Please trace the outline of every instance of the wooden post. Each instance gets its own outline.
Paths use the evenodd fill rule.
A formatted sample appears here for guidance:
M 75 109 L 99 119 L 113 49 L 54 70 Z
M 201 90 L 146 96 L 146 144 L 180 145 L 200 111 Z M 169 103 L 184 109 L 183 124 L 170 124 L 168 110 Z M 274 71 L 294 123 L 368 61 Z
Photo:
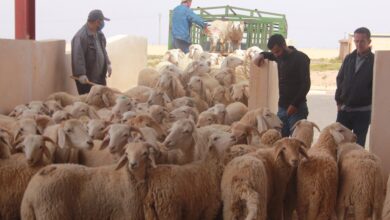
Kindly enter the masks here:
M 249 109 L 252 110 L 261 107 L 268 107 L 272 112 L 276 113 L 278 109 L 278 75 L 276 63 L 265 60 L 265 63 L 260 67 L 258 67 L 252 63 L 250 65 L 250 82 L 249 84 L 250 88 Z
M 369 145 L 370 147 L 370 151 L 374 153 L 381 158 L 385 174 L 388 176 L 390 171 L 390 162 L 389 158 L 390 152 L 390 129 L 388 129 L 390 124 L 390 116 L 389 118 L 390 108 L 389 88 L 388 84 L 390 81 L 390 51 L 376 51 L 375 56 L 374 68 L 373 89 L 372 114 L 371 116 L 370 141 Z
M 34 40 L 35 38 L 35 0 L 15 0 L 15 39 L 30 39 Z

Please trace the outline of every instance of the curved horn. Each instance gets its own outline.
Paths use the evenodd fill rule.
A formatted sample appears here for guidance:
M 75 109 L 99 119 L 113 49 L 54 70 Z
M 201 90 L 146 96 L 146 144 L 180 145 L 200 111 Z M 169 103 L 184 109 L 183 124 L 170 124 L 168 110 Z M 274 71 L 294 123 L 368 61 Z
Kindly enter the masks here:
M 321 132 L 321 131 L 317 124 L 313 122 L 311 122 L 314 127 L 320 132 Z

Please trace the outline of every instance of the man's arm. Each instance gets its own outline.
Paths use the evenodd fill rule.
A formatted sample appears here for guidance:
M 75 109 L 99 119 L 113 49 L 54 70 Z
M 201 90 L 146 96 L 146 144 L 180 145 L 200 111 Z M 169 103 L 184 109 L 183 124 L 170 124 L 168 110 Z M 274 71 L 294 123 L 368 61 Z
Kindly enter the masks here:
M 261 53 L 264 57 L 264 59 L 267 59 L 272 61 L 276 61 L 276 57 L 270 52 L 261 52 L 260 55 Z
M 72 69 L 73 76 L 77 76 L 86 75 L 86 67 L 84 54 L 85 54 L 81 37 L 77 36 L 75 36 L 72 41 L 72 45 L 71 56 L 73 68 Z
M 303 56 L 299 62 L 299 71 L 298 76 L 301 83 L 297 94 L 292 101 L 291 105 L 292 105 L 297 108 L 298 108 L 301 103 L 305 100 L 306 96 L 310 89 L 311 84 L 310 77 L 310 60 L 307 56 Z
M 336 90 L 335 94 L 335 98 L 338 108 L 339 109 L 342 104 L 341 96 L 342 90 L 342 86 L 344 78 L 345 72 L 345 66 L 346 68 L 345 61 L 347 59 L 345 59 L 340 69 L 336 78 L 337 87 Z
M 194 23 L 198 25 L 203 28 L 207 27 L 206 26 L 205 22 L 204 21 L 201 17 L 197 15 L 190 9 L 188 9 L 187 12 L 187 19 L 192 23 Z
M 276 59 L 276 57 L 270 52 L 261 52 L 261 53 L 256 55 L 253 59 L 252 62 L 259 67 L 264 64 L 264 59 L 269 59 L 267 60 L 275 61 Z

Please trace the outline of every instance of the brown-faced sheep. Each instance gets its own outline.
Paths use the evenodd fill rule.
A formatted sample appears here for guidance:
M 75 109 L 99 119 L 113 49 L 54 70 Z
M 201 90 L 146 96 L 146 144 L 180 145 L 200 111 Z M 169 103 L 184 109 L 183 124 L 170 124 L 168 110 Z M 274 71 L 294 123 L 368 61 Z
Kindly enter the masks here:
M 319 126 L 312 122 L 305 119 L 302 119 L 295 123 L 292 128 L 294 130 L 292 134 L 292 137 L 296 138 L 304 142 L 306 146 L 310 147 L 312 145 L 314 133 L 314 128 L 315 128 L 320 132 Z
M 287 185 L 291 177 L 292 171 L 299 165 L 300 155 L 307 157 L 304 143 L 296 139 L 290 138 L 284 138 L 274 143 L 274 148 L 260 149 L 255 152 L 233 159 L 226 167 L 223 175 L 221 184 L 222 192 L 222 197 L 224 204 L 224 219 L 242 219 L 247 215 L 246 219 L 282 219 L 283 207 L 283 201 Z
M 347 142 L 351 142 L 356 140 L 356 136 L 348 129 L 339 123 L 336 122 L 324 128 L 320 134 L 318 141 L 309 149 L 308 154 L 310 159 L 301 161 L 297 171 L 297 211 L 299 219 L 315 220 L 330 220 L 335 212 L 338 186 L 338 171 L 336 157 L 337 148 L 340 143 Z
M 388 178 L 387 185 L 387 190 L 384 206 L 382 215 L 382 219 L 387 220 L 385 219 L 390 219 L 390 178 Z

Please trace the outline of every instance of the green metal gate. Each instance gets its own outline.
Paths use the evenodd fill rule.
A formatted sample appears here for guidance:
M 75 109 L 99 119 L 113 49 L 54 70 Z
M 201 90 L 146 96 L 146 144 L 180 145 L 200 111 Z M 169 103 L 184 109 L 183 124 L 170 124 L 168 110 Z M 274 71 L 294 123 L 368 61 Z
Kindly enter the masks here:
M 193 9 L 195 13 L 199 15 L 207 22 L 211 22 L 215 20 L 234 21 L 244 21 L 245 24 L 244 35 L 242 43 L 242 50 L 253 46 L 257 46 L 264 50 L 267 50 L 267 42 L 269 37 L 273 34 L 282 34 L 286 39 L 287 35 L 287 23 L 285 15 L 281 14 L 259 11 L 256 9 L 253 10 L 229 6 L 221 6 L 215 7 L 200 8 L 200 7 Z M 196 25 L 192 25 L 191 34 L 192 44 L 199 44 L 203 46 L 203 48 L 207 48 L 207 37 L 203 32 L 200 27 Z M 168 48 L 172 50 L 172 37 L 171 33 L 172 27 L 172 10 L 170 10 L 169 35 L 168 44 Z

